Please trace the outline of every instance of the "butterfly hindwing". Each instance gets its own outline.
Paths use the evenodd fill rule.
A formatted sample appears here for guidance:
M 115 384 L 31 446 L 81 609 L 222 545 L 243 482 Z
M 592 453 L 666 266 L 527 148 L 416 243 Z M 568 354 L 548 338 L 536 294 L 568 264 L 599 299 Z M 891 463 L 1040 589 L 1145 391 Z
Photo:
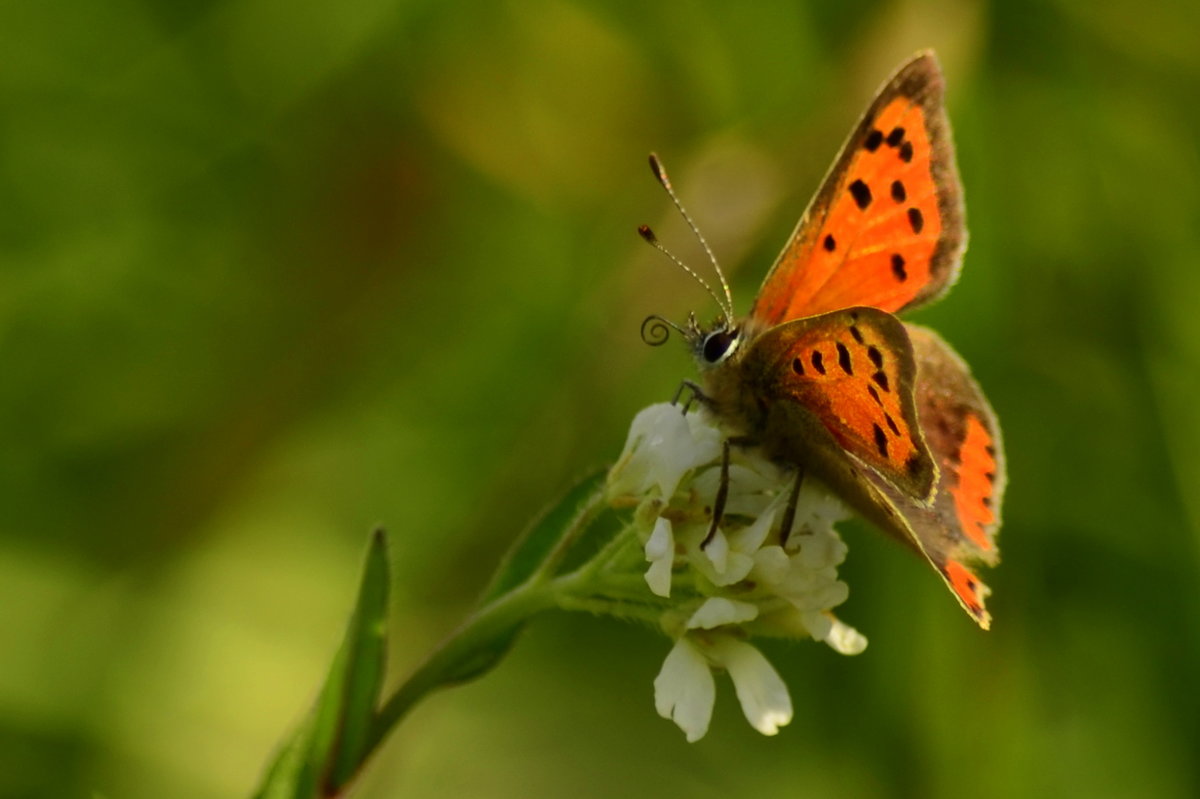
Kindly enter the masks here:
M 932 330 L 908 323 L 908 329 L 918 367 L 915 395 L 921 424 L 927 441 L 943 472 L 941 483 L 946 496 L 943 532 L 940 537 L 945 549 L 992 563 L 996 558 L 994 535 L 1000 524 L 999 514 L 1006 480 L 1003 447 L 995 415 L 964 361 Z
M 824 426 L 838 447 L 879 474 L 900 492 L 918 504 L 930 500 L 937 478 L 937 468 L 922 435 L 914 400 L 915 361 L 903 324 L 890 314 L 860 306 L 798 320 L 768 330 L 757 339 L 743 366 L 752 373 L 768 376 L 756 389 L 775 402 L 794 403 L 804 408 Z M 783 431 L 767 431 L 767 437 L 783 438 Z
M 968 612 L 985 628 L 991 623 L 983 601 L 990 591 L 971 569 L 975 562 L 993 566 L 999 559 L 994 538 L 1000 523 L 1000 508 L 1005 487 L 1005 461 L 998 424 L 990 406 L 961 358 L 933 331 L 913 325 L 906 325 L 918 368 L 914 393 L 922 431 L 939 468 L 939 485 L 933 506 L 913 504 L 883 480 L 872 480 L 897 510 L 906 530 Z
M 856 305 L 866 305 L 893 312 L 923 304 L 941 295 L 955 281 L 965 240 L 961 192 L 949 129 L 943 106 L 943 82 L 935 56 L 927 51 L 908 62 L 885 84 L 852 133 L 761 288 L 751 316 L 765 326 Z

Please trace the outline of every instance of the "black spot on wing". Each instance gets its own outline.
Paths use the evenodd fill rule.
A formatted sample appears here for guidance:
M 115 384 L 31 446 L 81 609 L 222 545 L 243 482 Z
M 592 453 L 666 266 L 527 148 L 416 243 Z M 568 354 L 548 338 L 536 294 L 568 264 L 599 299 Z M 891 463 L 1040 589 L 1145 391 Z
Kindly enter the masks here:
M 885 420 L 888 426 L 892 431 L 894 435 L 898 436 L 902 435 L 894 419 L 890 414 L 885 412 Z
M 821 352 L 814 349 L 811 353 L 810 360 L 813 367 L 819 374 L 824 375 L 827 373 L 823 362 L 823 357 Z
M 902 203 L 906 200 L 907 196 L 906 190 L 904 184 L 899 180 L 894 180 L 891 185 L 891 195 L 894 201 L 898 203 Z
M 823 242 L 823 246 L 826 251 L 831 252 L 836 249 L 836 241 L 831 234 L 827 234 L 824 238 Z
M 899 150 L 899 155 L 902 161 L 908 163 L 912 161 L 914 154 L 913 146 L 911 142 L 905 141 L 901 146 Z
M 865 210 L 870 204 L 872 200 L 872 195 L 868 185 L 859 178 L 849 185 L 849 191 L 859 209 Z
M 874 441 L 879 452 L 882 457 L 888 458 L 888 443 L 886 434 L 882 428 L 877 424 L 873 424 Z
M 872 129 L 865 139 L 863 145 L 864 149 L 870 152 L 875 152 L 879 147 L 883 140 L 883 133 L 877 129 Z
M 887 144 L 892 148 L 899 146 L 904 139 L 905 129 L 902 127 L 897 126 L 890 131 L 886 139 Z
M 883 363 L 883 356 L 880 350 L 873 345 L 868 347 L 867 351 L 869 359 L 870 359 L 877 369 L 882 369 Z
M 862 334 L 858 327 L 854 325 L 849 326 L 849 331 L 857 343 L 862 344 L 864 343 L 864 339 Z
M 890 391 L 888 376 L 882 371 L 877 371 L 872 376 L 872 380 L 881 388 L 885 391 Z
M 843 372 L 848 375 L 853 375 L 852 363 L 849 351 L 842 342 L 836 342 L 836 347 L 838 354 L 838 363 Z
M 915 207 L 908 208 L 907 214 L 910 225 L 914 233 L 919 234 L 923 228 L 924 222 L 922 211 Z
M 908 276 L 906 270 L 906 262 L 902 255 L 895 253 L 891 257 L 891 266 L 893 273 L 897 279 L 902 282 L 906 281 Z

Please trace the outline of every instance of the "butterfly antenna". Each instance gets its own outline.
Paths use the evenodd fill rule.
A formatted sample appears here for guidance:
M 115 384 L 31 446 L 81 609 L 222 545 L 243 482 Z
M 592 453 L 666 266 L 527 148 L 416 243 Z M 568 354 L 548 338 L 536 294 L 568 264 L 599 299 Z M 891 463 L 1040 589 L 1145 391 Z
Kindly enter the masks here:
M 688 331 L 681 326 L 659 315 L 650 315 L 643 322 L 641 328 L 641 336 L 644 342 L 651 346 L 660 346 L 668 340 L 671 328 L 684 337 L 688 337 Z
M 645 241 L 662 253 L 699 283 L 709 294 L 719 306 L 726 321 L 727 328 L 732 326 L 732 315 L 730 310 L 708 282 L 662 245 L 652 230 L 648 225 L 643 224 L 638 227 L 638 233 Z
M 718 277 L 724 294 L 724 302 L 714 296 L 726 317 L 727 324 L 732 325 L 733 313 L 733 306 L 730 288 L 726 278 L 712 250 L 697 226 L 684 207 L 674 191 L 670 180 L 661 162 L 655 153 L 651 153 L 649 157 L 649 164 L 656 179 L 664 189 L 691 230 L 698 240 L 704 250 Z M 709 288 L 710 294 L 714 293 Z

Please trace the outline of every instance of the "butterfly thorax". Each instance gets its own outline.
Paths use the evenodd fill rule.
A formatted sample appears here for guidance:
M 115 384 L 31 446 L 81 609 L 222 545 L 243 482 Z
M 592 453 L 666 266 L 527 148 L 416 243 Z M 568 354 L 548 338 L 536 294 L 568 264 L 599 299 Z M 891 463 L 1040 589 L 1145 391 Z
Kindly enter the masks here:
M 705 330 L 694 326 L 688 333 L 688 340 L 701 376 L 702 401 L 706 409 L 718 419 L 731 435 L 755 443 L 770 444 L 768 421 L 770 403 L 761 383 L 770 376 L 759 367 L 763 352 L 756 352 L 756 344 L 765 327 L 748 318 L 731 325 L 721 320 Z M 786 455 L 781 460 L 791 460 Z

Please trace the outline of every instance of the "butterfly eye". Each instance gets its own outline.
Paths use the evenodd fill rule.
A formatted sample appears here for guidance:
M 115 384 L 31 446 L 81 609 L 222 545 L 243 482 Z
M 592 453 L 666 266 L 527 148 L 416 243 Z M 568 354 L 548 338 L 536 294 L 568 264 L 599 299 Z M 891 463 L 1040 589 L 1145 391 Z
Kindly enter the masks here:
M 710 334 L 705 338 L 703 346 L 703 359 L 710 364 L 716 364 L 729 357 L 736 348 L 738 341 L 737 331 L 719 330 Z

